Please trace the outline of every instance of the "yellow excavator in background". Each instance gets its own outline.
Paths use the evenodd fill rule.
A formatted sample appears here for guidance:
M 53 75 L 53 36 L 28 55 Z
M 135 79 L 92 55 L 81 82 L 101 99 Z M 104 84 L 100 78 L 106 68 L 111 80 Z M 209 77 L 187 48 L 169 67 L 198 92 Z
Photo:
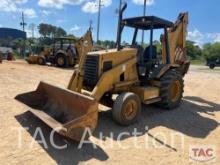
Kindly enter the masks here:
M 119 22 L 117 40 L 117 48 L 114 49 L 87 53 L 81 56 L 78 67 L 74 71 L 67 89 L 60 88 L 43 82 L 40 83 L 36 91 L 19 95 L 15 98 L 29 107 L 31 112 L 52 128 L 62 135 L 77 141 L 81 139 L 85 128 L 89 128 L 92 132 L 96 128 L 98 117 L 98 105 L 101 104 L 107 105 L 112 107 L 112 117 L 119 124 L 127 126 L 137 121 L 141 113 L 141 105 L 154 103 L 165 109 L 172 109 L 179 106 L 183 97 L 184 85 L 184 75 L 187 73 L 190 63 L 187 59 L 186 50 L 186 35 L 188 20 L 188 13 L 181 13 L 175 23 L 169 21 L 155 16 L 145 16 L 123 19 L 123 14 L 128 4 L 124 4 L 119 14 Z M 121 46 L 121 40 L 124 29 L 128 27 L 134 30 L 132 41 L 131 45 Z M 149 45 L 145 49 L 137 43 L 138 32 L 142 32 L 142 30 L 150 32 Z M 162 50 L 162 56 L 158 56 L 154 40 L 154 32 L 159 29 L 164 31 L 161 36 Z M 115 100 L 113 96 L 117 95 Z
M 46 48 L 38 55 L 31 55 L 25 60 L 30 64 L 35 64 L 44 65 L 49 62 L 50 63 L 59 67 L 65 67 L 72 66 L 76 65 L 79 61 L 79 60 L 83 53 L 87 54 L 89 52 L 93 50 L 93 46 L 92 33 L 90 28 L 83 37 L 81 37 L 77 42 L 75 38 L 66 37 L 54 38 L 54 42 L 52 48 Z

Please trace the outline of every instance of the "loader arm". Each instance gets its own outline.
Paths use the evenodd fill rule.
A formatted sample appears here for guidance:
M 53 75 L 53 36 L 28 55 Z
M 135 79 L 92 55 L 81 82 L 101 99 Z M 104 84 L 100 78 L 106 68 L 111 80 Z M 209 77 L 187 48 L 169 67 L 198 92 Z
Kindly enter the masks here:
M 81 92 L 82 87 L 83 83 L 84 71 L 84 65 L 86 60 L 87 54 L 88 52 L 92 51 L 93 47 L 92 33 L 90 29 L 89 29 L 85 35 L 80 39 L 79 40 L 76 44 L 76 49 L 78 53 L 79 57 L 79 64 L 77 69 L 75 69 L 68 86 L 68 89 L 77 92 Z
M 79 56 L 79 58 L 84 54 L 86 54 L 91 51 L 92 51 L 93 47 L 93 43 L 92 34 L 91 30 L 89 29 L 83 37 L 79 39 L 75 45 L 77 52 Z
M 181 64 L 188 62 L 186 52 L 186 37 L 187 33 L 188 17 L 188 13 L 180 13 L 177 20 L 173 26 L 169 30 L 168 28 L 168 32 L 170 55 L 170 60 L 171 64 L 175 64 L 174 63 L 182 65 Z M 162 43 L 162 48 L 163 60 L 165 63 L 166 59 L 166 49 L 165 40 L 163 36 L 161 37 Z

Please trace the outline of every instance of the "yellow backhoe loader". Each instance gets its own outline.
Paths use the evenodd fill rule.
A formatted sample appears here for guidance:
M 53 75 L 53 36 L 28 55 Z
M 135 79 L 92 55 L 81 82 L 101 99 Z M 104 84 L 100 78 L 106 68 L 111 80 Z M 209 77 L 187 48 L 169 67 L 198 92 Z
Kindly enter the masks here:
M 82 55 L 82 53 L 87 53 L 93 50 L 93 46 L 92 33 L 90 28 L 85 35 L 78 40 L 76 41 L 76 39 L 67 37 L 54 38 L 54 42 L 52 48 L 46 48 L 38 55 L 31 55 L 25 60 L 30 64 L 35 64 L 44 65 L 49 62 L 50 63 L 55 65 L 59 67 L 64 67 L 73 66 L 76 64 L 78 64 L 79 60 Z
M 16 99 L 29 106 L 31 112 L 59 133 L 78 142 L 81 138 L 85 128 L 90 128 L 93 132 L 96 127 L 98 116 L 98 105 L 101 103 L 112 107 L 113 120 L 122 125 L 129 125 L 137 121 L 141 111 L 141 105 L 155 103 L 165 109 L 172 109 L 178 107 L 183 96 L 184 84 L 183 77 L 187 72 L 190 64 L 186 56 L 186 33 L 188 21 L 188 13 L 181 13 L 175 23 L 153 16 L 148 16 L 123 19 L 123 13 L 128 5 L 124 4 L 119 14 L 119 23 L 117 39 L 117 48 L 115 49 L 91 52 L 80 57 L 79 65 L 74 71 L 73 75 L 70 81 L 67 89 L 60 88 L 43 82 L 40 83 L 36 91 L 17 96 Z M 150 44 L 144 50 L 136 41 L 139 32 L 143 30 L 150 32 Z M 132 28 L 134 32 L 131 45 L 121 46 L 121 40 L 124 28 Z M 154 31 L 159 29 L 164 31 L 161 37 L 162 49 L 162 56 L 158 56 L 154 42 Z M 113 93 L 117 98 L 112 97 Z

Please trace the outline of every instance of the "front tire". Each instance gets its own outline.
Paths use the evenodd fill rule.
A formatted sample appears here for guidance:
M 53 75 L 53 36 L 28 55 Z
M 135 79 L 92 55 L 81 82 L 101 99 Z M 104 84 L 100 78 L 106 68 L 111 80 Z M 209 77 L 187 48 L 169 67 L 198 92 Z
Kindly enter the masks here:
M 141 111 L 141 103 L 140 99 L 136 94 L 128 92 L 124 93 L 123 93 L 117 97 L 114 103 L 112 112 L 113 114 L 113 119 L 118 123 L 122 125 L 128 126 L 129 125 L 135 122 L 136 122 L 140 115 Z
M 37 60 L 37 63 L 40 65 L 45 65 L 46 63 L 46 62 L 45 58 L 41 57 L 40 56 Z
M 182 100 L 183 96 L 184 88 L 184 82 L 183 78 L 181 74 L 174 70 L 169 70 L 161 79 L 161 83 L 160 94 L 161 100 L 159 103 L 160 107 L 167 109 L 172 109 L 177 108 L 180 104 Z

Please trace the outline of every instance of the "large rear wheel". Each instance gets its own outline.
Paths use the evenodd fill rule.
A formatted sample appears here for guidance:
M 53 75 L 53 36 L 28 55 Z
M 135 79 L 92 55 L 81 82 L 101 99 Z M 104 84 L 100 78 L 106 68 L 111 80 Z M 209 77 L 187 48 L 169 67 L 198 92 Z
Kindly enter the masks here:
M 67 67 L 68 63 L 68 62 L 67 58 L 65 54 L 57 54 L 56 59 L 56 63 L 58 67 Z
M 118 123 L 122 125 L 129 125 L 137 121 L 138 117 L 140 116 L 141 110 L 141 103 L 140 99 L 136 94 L 128 92 L 124 93 L 123 93 L 117 97 L 114 103 L 113 108 L 113 119 Z
M 173 109 L 177 107 L 178 107 L 181 102 L 183 96 L 184 88 L 184 82 L 183 78 L 181 74 L 174 70 L 169 70 L 161 79 L 161 83 L 160 96 L 162 100 L 159 103 L 159 104 L 162 108 L 169 109 Z

